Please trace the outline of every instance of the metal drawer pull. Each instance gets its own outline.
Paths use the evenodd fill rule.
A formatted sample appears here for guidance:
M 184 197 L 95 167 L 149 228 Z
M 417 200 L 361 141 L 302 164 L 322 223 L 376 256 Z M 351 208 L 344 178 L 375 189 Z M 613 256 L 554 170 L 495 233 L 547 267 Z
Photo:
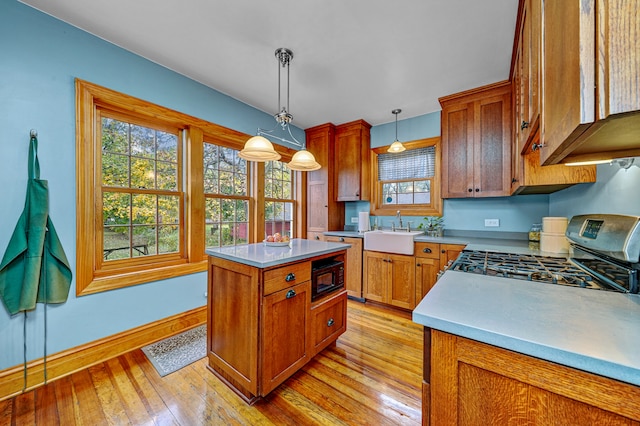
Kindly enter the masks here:
M 334 319 L 332 318 L 330 318 L 327 323 L 327 326 L 330 327 L 334 325 Z
M 423 251 L 425 253 L 432 253 L 432 252 L 431 248 L 424 248 Z
M 296 290 L 291 289 L 287 292 L 286 297 L 288 299 L 295 297 L 297 295 L 295 291 Z
M 294 273 L 290 273 L 285 277 L 285 280 L 286 282 L 290 282 L 295 280 L 295 275 Z
M 340 237 L 339 240 L 340 242 L 344 242 L 345 241 L 343 237 Z

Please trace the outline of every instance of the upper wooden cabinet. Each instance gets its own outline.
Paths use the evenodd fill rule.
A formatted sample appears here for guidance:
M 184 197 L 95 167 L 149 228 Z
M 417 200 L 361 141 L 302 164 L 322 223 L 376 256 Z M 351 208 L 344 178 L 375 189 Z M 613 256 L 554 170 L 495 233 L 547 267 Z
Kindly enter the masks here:
M 442 139 L 442 198 L 488 197 L 505 196 L 510 194 L 511 169 L 511 83 L 507 81 L 444 97 L 439 99 L 442 107 L 441 125 Z
M 370 197 L 369 179 L 370 173 L 370 131 L 371 125 L 363 120 L 359 120 L 336 126 L 335 140 L 336 152 L 335 162 L 336 166 L 336 201 L 357 201 L 361 200 L 368 201 Z
M 344 229 L 344 203 L 338 202 L 335 190 L 337 186 L 336 179 L 337 174 L 334 161 L 335 155 L 335 125 L 328 123 L 304 130 L 306 134 L 306 149 L 313 154 L 320 165 L 321 169 L 307 173 L 307 238 L 312 239 L 320 238 L 323 232 L 327 231 L 340 230 Z
M 524 0 L 521 4 L 520 14 L 516 29 L 516 42 L 513 61 L 513 72 L 512 76 L 514 108 L 514 132 L 515 140 L 513 145 L 518 154 L 524 150 L 539 127 L 540 107 L 540 57 L 541 35 L 541 18 L 540 14 L 541 0 Z
M 547 1 L 542 2 L 542 26 L 543 36 L 542 73 L 541 160 L 544 165 L 566 162 L 627 157 L 640 155 L 640 51 L 640 0 L 620 0 L 600 1 L 592 0 L 570 1 Z

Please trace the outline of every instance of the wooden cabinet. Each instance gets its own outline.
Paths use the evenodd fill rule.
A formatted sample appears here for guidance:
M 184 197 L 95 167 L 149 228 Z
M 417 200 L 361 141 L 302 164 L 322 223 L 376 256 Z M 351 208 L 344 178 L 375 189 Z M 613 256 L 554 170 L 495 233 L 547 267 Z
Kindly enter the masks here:
M 264 396 L 271 391 L 300 368 L 310 359 L 309 342 L 311 335 L 309 331 L 311 290 L 309 280 L 294 286 L 288 287 L 264 297 L 262 315 L 262 331 L 263 337 L 261 350 L 263 367 L 261 392 Z
M 339 295 L 324 299 L 315 304 L 311 311 L 312 318 L 311 319 L 312 328 L 311 332 L 313 349 L 312 356 L 313 356 L 335 341 L 339 335 L 346 331 L 347 299 L 347 293 L 343 291 Z
M 638 425 L 640 421 L 640 388 L 635 386 L 453 335 L 434 330 L 425 329 L 425 363 L 423 389 L 423 424 L 443 426 L 452 425 L 484 425 L 519 424 L 544 425 Z
M 488 197 L 505 196 L 510 194 L 511 168 L 511 83 L 507 81 L 440 98 L 442 107 L 441 123 L 442 143 L 442 198 Z
M 345 255 L 346 251 L 345 250 L 275 267 L 259 268 L 209 255 L 207 323 L 207 346 L 208 368 L 247 402 L 251 403 L 266 395 L 301 367 L 320 350 L 328 345 L 346 330 L 346 291 L 335 292 L 311 303 L 311 261 L 325 257 Z
M 542 19 L 541 14 L 542 0 L 521 0 L 514 43 L 514 53 L 512 73 L 514 118 L 513 122 L 511 195 L 522 194 L 551 193 L 565 188 L 577 183 L 596 182 L 596 166 L 588 166 L 568 167 L 561 165 L 540 166 L 540 139 L 539 127 L 541 104 L 541 65 Z
M 345 286 L 348 296 L 361 300 L 363 297 L 363 281 L 362 277 L 363 253 L 363 238 L 356 238 L 333 236 L 323 236 L 319 239 L 329 242 L 337 242 L 350 244 L 351 248 L 347 249 L 347 263 L 346 268 L 347 274 L 345 278 Z
M 413 256 L 400 255 L 368 251 L 364 251 L 363 261 L 364 279 L 364 298 L 406 309 L 413 309 L 415 306 L 415 260 Z
M 344 229 L 344 203 L 337 201 L 337 196 L 335 192 L 337 185 L 336 179 L 335 150 L 335 125 L 328 123 L 305 130 L 306 136 L 306 149 L 315 156 L 317 162 L 321 165 L 321 169 L 315 171 L 307 172 L 307 239 L 317 239 L 323 232 Z
M 449 266 L 449 262 L 455 260 L 461 251 L 464 249 L 464 245 L 452 244 L 442 244 L 430 242 L 416 242 L 414 251 L 416 271 L 415 285 L 416 295 L 416 305 L 421 301 L 431 288 L 435 285 L 439 272 L 444 270 Z
M 544 165 L 565 162 L 640 156 L 640 81 L 638 77 L 640 70 L 640 16 L 637 12 L 640 7 L 639 0 L 598 1 L 594 0 L 574 1 L 548 1 L 543 1 L 542 16 L 543 45 L 542 50 L 542 73 L 541 160 Z
M 371 125 L 362 120 L 351 122 L 336 126 L 335 141 L 336 152 L 335 161 L 336 167 L 335 171 L 336 177 L 336 201 L 352 201 L 369 200 L 370 196 L 370 131 Z

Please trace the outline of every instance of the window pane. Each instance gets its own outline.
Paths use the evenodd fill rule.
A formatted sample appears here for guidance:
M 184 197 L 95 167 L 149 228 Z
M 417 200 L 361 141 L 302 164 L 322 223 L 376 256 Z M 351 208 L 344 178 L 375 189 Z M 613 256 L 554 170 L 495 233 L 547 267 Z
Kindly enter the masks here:
M 179 224 L 179 214 L 180 198 L 177 196 L 158 196 L 158 223 L 168 225 L 175 225 Z
M 102 118 L 102 151 L 105 152 L 129 154 L 129 140 L 128 131 L 129 129 L 128 124 L 120 121 L 108 118 Z
M 130 257 L 130 226 L 105 226 L 103 232 L 103 255 L 105 260 L 116 260 Z
M 160 131 L 156 131 L 157 139 L 157 160 L 168 161 L 176 164 L 178 160 L 177 156 L 178 140 L 177 135 Z
M 131 157 L 131 187 L 137 188 L 154 189 L 155 187 L 155 162 L 152 160 Z
M 156 196 L 143 194 L 134 194 L 132 197 L 132 224 L 155 224 L 157 215 Z
M 158 229 L 158 253 L 173 253 L 179 251 L 179 239 L 180 235 L 178 226 L 160 226 Z
M 157 188 L 164 190 L 171 190 L 176 191 L 178 187 L 177 164 L 169 162 L 162 162 L 158 161 L 156 165 L 157 169 L 156 180 L 157 178 Z
M 103 225 L 121 225 L 130 223 L 130 212 L 131 198 L 130 194 L 117 193 L 111 192 L 105 192 L 103 195 Z
M 155 131 L 149 128 L 132 124 L 130 125 L 131 139 L 131 155 L 135 156 L 151 158 L 155 158 Z
M 119 187 L 129 187 L 129 156 L 120 154 L 114 154 L 107 152 L 103 152 L 102 157 L 102 184 L 106 186 Z
M 134 226 L 132 232 L 132 249 L 131 251 L 132 257 L 137 257 L 157 254 L 156 243 L 157 239 L 156 232 L 156 226 Z

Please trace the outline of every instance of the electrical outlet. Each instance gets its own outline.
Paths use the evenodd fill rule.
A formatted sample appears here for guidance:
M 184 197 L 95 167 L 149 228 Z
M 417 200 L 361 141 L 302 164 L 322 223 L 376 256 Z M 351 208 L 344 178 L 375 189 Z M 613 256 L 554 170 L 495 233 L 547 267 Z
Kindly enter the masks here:
M 352 224 L 356 224 L 360 222 L 359 221 L 358 217 L 351 217 L 351 222 Z
M 484 226 L 487 227 L 499 227 L 499 219 L 485 219 L 484 222 Z

